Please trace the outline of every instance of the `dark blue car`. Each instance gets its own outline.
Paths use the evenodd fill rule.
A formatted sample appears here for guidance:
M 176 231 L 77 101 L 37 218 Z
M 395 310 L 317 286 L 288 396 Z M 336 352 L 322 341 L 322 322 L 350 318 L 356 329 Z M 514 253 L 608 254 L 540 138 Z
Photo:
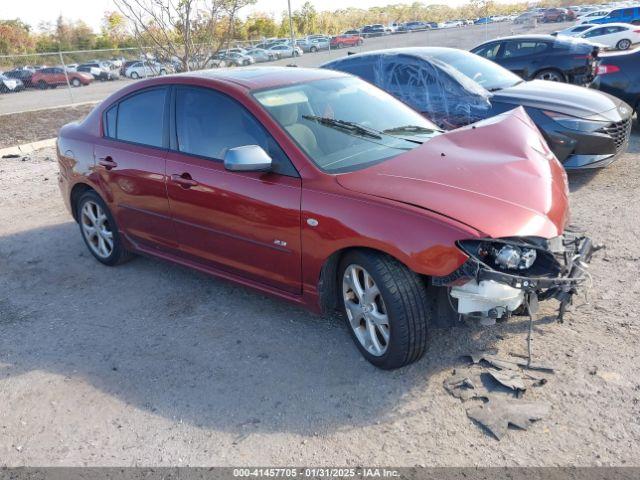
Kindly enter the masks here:
M 559 160 L 569 169 L 602 167 L 608 165 L 626 151 L 631 127 L 632 109 L 621 100 L 594 90 L 567 84 L 542 80 L 526 81 L 497 64 L 467 51 L 440 47 L 417 47 L 413 48 L 383 50 L 348 56 L 322 65 L 322 67 L 350 73 L 364 79 L 397 97 L 444 129 L 457 128 L 522 106 L 536 124 Z
M 589 23 L 596 24 L 619 23 L 627 23 L 636 25 L 640 25 L 640 7 L 636 6 L 635 7 L 619 8 L 613 10 L 603 17 L 597 18 L 593 20 L 589 20 Z

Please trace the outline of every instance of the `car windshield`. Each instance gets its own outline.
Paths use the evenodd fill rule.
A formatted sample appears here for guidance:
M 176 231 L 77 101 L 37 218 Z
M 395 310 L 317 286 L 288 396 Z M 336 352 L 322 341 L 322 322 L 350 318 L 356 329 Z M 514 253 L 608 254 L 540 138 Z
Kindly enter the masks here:
M 522 82 L 521 78 L 503 67 L 491 61 L 474 54 L 460 51 L 453 50 L 443 53 L 437 53 L 432 57 L 443 62 L 454 68 L 489 91 L 496 91 L 501 89 L 510 87 Z
M 343 77 L 304 83 L 287 87 L 260 91 L 253 94 L 259 102 L 293 139 L 319 168 L 330 173 L 336 173 L 357 170 L 396 156 L 405 151 L 414 149 L 440 132 L 436 126 L 418 113 L 388 94 L 368 83 L 354 77 Z

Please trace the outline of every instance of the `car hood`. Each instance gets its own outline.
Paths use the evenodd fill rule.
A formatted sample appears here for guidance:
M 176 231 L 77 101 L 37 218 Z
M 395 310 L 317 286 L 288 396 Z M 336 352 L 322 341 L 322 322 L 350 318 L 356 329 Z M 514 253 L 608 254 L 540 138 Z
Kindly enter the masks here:
M 568 191 L 566 174 L 523 109 L 519 108 L 492 118 L 437 136 L 415 149 L 365 169 L 337 176 L 337 182 L 346 189 L 415 206 L 435 212 L 463 223 L 490 237 L 535 236 L 550 238 L 560 235 L 563 231 L 568 213 Z
M 541 80 L 534 80 L 527 82 L 523 82 L 512 87 L 506 88 L 493 93 L 492 101 L 496 101 L 509 104 L 548 110 L 574 116 L 596 120 L 621 121 L 618 109 L 622 101 L 610 95 L 584 87 L 564 83 Z

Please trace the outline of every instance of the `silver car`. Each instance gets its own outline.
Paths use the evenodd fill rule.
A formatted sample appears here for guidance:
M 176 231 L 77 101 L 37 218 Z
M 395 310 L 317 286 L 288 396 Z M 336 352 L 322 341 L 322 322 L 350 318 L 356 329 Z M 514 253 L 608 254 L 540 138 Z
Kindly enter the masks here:
M 246 55 L 254 59 L 254 61 L 259 63 L 264 62 L 272 61 L 276 58 L 275 54 L 261 48 L 254 48 L 246 52 Z

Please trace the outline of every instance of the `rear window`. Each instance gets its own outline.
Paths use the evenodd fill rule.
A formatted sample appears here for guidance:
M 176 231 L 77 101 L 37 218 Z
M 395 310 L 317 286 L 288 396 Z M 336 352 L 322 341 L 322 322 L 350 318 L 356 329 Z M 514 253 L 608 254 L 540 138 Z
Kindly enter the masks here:
M 116 124 L 118 108 L 118 105 L 115 105 L 108 110 L 105 114 L 104 121 L 104 136 L 111 138 L 116 138 Z
M 166 92 L 166 88 L 157 88 L 139 93 L 125 99 L 118 104 L 117 109 L 113 107 L 107 112 L 105 124 L 107 128 L 106 135 L 119 140 L 157 147 L 163 147 L 164 125 L 164 112 Z M 113 131 L 113 110 L 117 111 L 115 123 L 115 131 Z

